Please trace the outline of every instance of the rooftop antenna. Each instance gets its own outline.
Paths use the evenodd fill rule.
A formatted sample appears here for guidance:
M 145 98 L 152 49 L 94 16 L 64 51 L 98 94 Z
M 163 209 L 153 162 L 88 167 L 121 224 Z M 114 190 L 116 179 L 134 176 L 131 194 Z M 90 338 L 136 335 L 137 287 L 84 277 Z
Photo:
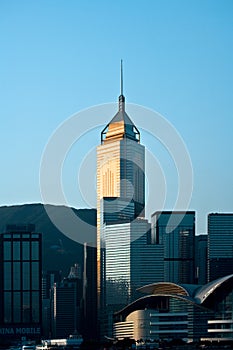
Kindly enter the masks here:
M 120 79 L 120 88 L 119 105 L 119 111 L 123 111 L 124 113 L 125 105 L 125 98 L 123 94 L 123 61 L 121 58 L 121 62 Z
M 121 83 L 120 86 L 120 92 L 123 97 L 123 61 L 121 58 L 121 70 L 120 83 Z

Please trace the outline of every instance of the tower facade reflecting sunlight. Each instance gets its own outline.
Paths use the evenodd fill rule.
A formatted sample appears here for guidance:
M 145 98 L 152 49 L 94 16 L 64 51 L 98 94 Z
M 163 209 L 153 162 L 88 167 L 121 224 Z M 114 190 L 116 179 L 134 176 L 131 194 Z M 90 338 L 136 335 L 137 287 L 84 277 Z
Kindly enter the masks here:
M 144 217 L 145 213 L 145 147 L 140 144 L 140 133 L 125 111 L 125 98 L 121 89 L 118 111 L 101 133 L 101 143 L 97 148 L 97 282 L 99 319 L 101 327 L 100 334 L 112 336 L 112 314 L 136 298 L 136 289 L 146 283 L 152 283 L 154 276 L 154 269 L 149 269 L 146 275 L 143 261 L 147 261 L 146 256 L 152 246 L 150 242 L 150 226 Z

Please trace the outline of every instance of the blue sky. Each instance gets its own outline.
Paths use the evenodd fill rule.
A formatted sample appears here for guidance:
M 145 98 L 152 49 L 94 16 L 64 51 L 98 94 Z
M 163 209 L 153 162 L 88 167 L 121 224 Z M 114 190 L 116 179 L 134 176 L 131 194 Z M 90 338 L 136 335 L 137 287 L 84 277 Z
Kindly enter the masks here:
M 194 186 L 190 209 L 197 211 L 198 233 L 206 232 L 206 214 L 210 212 L 233 212 L 233 164 L 232 159 L 233 143 L 232 139 L 233 121 L 233 2 L 229 0 L 182 0 L 112 1 L 47 0 L 33 1 L 1 0 L 0 5 L 0 56 L 1 180 L 0 205 L 41 202 L 39 179 L 41 157 L 50 137 L 59 125 L 72 115 L 91 106 L 117 101 L 119 93 L 119 77 L 120 59 L 124 59 L 124 92 L 127 102 L 138 104 L 159 112 L 170 122 L 182 137 L 190 154 L 194 175 Z M 99 133 L 91 132 L 83 142 L 81 147 L 74 149 L 64 173 L 64 186 L 69 204 L 77 208 L 88 206 L 74 189 L 77 178 L 77 168 L 89 150 L 99 143 Z M 167 174 L 168 192 L 167 209 L 171 209 L 176 185 L 171 176 Z M 151 142 L 148 136 L 142 133 L 142 139 L 145 146 Z M 151 211 L 160 210 L 156 203 L 156 193 L 154 193 L 154 206 Z M 158 151 L 158 157 L 163 158 L 163 152 Z M 99 120 L 93 120 L 94 126 Z M 159 158 L 162 164 L 167 162 Z

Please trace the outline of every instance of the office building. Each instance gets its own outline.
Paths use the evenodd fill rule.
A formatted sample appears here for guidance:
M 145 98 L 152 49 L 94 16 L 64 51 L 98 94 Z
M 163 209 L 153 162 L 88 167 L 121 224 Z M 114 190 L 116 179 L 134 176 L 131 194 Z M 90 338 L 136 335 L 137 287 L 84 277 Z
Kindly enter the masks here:
M 132 200 L 134 204 L 134 210 L 133 217 L 141 216 L 144 217 L 145 193 L 144 167 L 145 149 L 140 143 L 140 134 L 136 127 L 125 112 L 125 97 L 121 94 L 119 98 L 119 109 L 116 115 L 104 129 L 101 134 L 101 143 L 97 148 L 97 277 L 98 299 L 98 304 L 100 307 L 103 302 L 101 299 L 101 282 L 103 278 L 101 264 L 101 229 L 103 226 L 103 212 L 101 209 L 101 199 L 109 197 L 122 198 L 127 199 L 129 204 Z
M 208 281 L 211 281 L 217 278 L 233 273 L 233 213 L 212 213 L 208 215 Z
M 51 290 L 53 287 L 54 283 L 61 282 L 62 278 L 62 274 L 61 271 L 55 270 L 51 270 L 43 272 L 42 273 L 42 299 L 50 299 Z
M 153 244 L 151 237 L 150 226 L 144 217 L 145 207 L 145 148 L 140 143 L 140 133 L 125 111 L 125 98 L 121 88 L 121 94 L 119 98 L 119 108 L 117 113 L 101 133 L 101 143 L 97 148 L 97 281 L 99 318 L 101 326 L 101 336 L 112 336 L 113 313 L 137 297 L 137 288 L 147 283 L 152 283 L 157 273 L 162 278 L 161 271 L 156 271 L 156 262 L 160 267 L 161 261 L 161 250 Z
M 139 297 L 137 289 L 144 285 L 152 282 L 156 277 L 162 279 L 161 271 L 162 257 L 162 250 L 155 245 L 151 243 L 151 234 L 149 222 L 142 218 L 137 218 L 131 221 L 126 219 L 127 215 L 130 215 L 130 210 L 126 216 L 120 220 L 115 220 L 119 213 L 113 213 L 106 215 L 103 224 L 102 231 L 103 257 L 102 262 L 104 279 L 102 283 L 104 298 L 104 306 L 102 309 L 102 319 L 104 327 L 104 335 L 112 337 L 113 314 L 131 302 Z M 107 198 L 106 200 L 108 209 L 110 200 L 117 202 L 117 199 Z M 107 220 L 111 217 L 110 221 Z
M 65 278 L 59 283 L 54 283 L 51 296 L 52 323 L 52 336 L 55 338 L 65 338 L 72 334 L 81 333 L 81 323 L 82 311 L 81 307 L 82 299 L 82 282 L 79 276 L 79 269 L 77 265 L 71 268 L 70 272 L 67 278 Z
M 185 212 L 181 211 L 158 211 L 151 215 L 152 235 L 152 239 L 156 245 L 160 246 L 163 251 L 163 274 L 164 276 L 163 281 L 167 281 L 177 283 L 195 283 L 195 211 L 189 211 Z M 161 280 L 156 279 L 155 282 L 160 282 Z
M 6 339 L 8 337 L 12 340 L 16 340 L 24 337 L 32 339 L 39 339 L 41 335 L 41 330 L 42 316 L 41 312 L 42 308 L 42 293 L 41 250 L 41 234 L 35 232 L 35 225 L 8 225 L 5 233 L 0 234 L 0 327 L 0 338 Z
M 195 236 L 195 272 L 196 276 L 195 277 L 196 283 L 203 285 L 207 283 L 207 238 L 208 238 L 207 234 L 201 234 L 197 236 Z
M 97 256 L 96 251 L 96 247 L 91 244 L 84 243 L 84 250 L 83 287 L 83 312 L 82 310 L 83 317 L 82 322 L 81 333 L 84 339 L 84 340 L 97 339 L 98 335 L 97 309 L 97 285 L 96 262 Z
M 42 272 L 42 336 L 48 339 L 51 335 L 51 293 L 54 283 L 58 283 L 62 281 L 61 271 L 53 270 L 49 270 L 51 271 Z

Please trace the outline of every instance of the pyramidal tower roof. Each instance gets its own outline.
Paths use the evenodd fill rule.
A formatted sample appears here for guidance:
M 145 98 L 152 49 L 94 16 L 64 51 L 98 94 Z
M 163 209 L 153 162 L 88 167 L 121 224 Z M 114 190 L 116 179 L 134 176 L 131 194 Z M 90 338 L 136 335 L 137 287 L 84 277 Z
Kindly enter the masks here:
M 120 87 L 120 91 L 121 93 L 119 97 L 118 111 L 116 114 L 102 132 L 101 135 L 101 142 L 104 143 L 109 141 L 118 140 L 125 138 L 128 138 L 134 140 L 139 143 L 140 141 L 140 134 L 138 130 L 130 118 L 125 111 L 125 97 L 123 94 L 123 64 L 121 59 L 121 64 Z

